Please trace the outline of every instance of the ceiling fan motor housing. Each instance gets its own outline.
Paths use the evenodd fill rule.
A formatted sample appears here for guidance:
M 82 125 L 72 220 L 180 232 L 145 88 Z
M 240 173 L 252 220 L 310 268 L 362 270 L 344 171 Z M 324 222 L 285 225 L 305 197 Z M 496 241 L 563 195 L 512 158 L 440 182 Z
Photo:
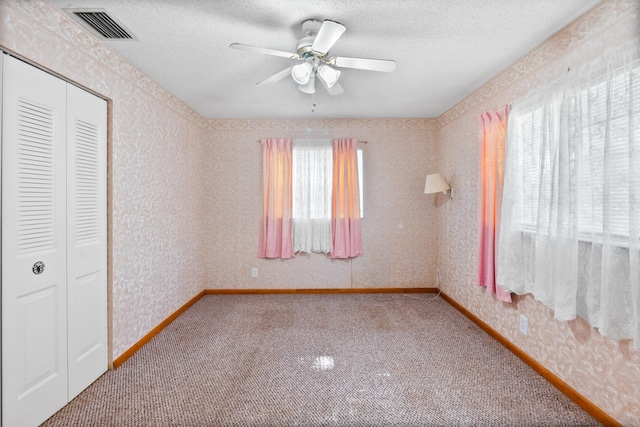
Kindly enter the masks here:
M 311 47 L 321 27 L 323 22 L 319 20 L 315 19 L 309 19 L 302 22 L 301 27 L 302 32 L 304 36 L 298 41 L 296 53 L 302 58 L 307 58 L 313 56 Z
M 313 56 L 312 49 L 312 45 L 315 38 L 315 34 L 314 36 L 306 36 L 302 38 L 298 41 L 296 53 L 302 58 L 307 58 Z

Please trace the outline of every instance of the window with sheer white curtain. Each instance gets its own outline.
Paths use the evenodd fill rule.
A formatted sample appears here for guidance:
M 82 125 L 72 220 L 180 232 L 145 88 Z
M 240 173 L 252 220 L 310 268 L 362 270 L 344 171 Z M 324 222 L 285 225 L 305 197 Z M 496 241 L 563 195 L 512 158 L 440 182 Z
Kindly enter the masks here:
M 331 139 L 296 139 L 293 144 L 292 165 L 292 192 L 293 198 L 292 215 L 293 237 L 293 250 L 297 253 L 329 253 L 331 249 L 331 236 L 332 190 L 333 160 Z M 361 196 L 363 187 L 362 160 L 362 152 L 359 148 L 358 153 L 359 186 Z M 360 217 L 363 215 L 362 196 L 360 202 Z
M 634 339 L 634 346 L 640 346 L 640 44 L 636 41 L 608 53 L 595 61 L 569 73 L 563 80 L 535 91 L 512 105 L 507 132 L 504 189 L 498 265 L 498 283 L 506 289 L 519 294 L 529 293 L 554 310 L 554 316 L 562 321 L 581 316 L 603 334 L 614 339 Z
M 292 185 L 293 203 L 292 212 L 293 234 L 293 244 L 294 252 L 302 252 L 309 253 L 314 252 L 329 253 L 331 249 L 331 202 L 332 180 L 332 148 L 330 140 L 296 140 L 293 145 L 292 174 Z

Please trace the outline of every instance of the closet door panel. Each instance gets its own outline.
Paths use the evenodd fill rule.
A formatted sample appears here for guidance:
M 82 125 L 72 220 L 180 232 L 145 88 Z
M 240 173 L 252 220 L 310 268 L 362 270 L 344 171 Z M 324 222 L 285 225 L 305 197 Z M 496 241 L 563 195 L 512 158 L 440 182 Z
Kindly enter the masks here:
M 66 83 L 19 60 L 3 54 L 2 193 L 2 412 L 3 425 L 38 425 L 67 403 L 66 234 Z
M 73 398 L 107 370 L 108 362 L 107 325 L 106 182 L 106 128 L 107 102 L 73 85 L 68 85 L 67 93 L 68 105 L 67 115 L 68 145 L 67 173 L 69 182 L 67 198 L 68 289 L 69 399 Z

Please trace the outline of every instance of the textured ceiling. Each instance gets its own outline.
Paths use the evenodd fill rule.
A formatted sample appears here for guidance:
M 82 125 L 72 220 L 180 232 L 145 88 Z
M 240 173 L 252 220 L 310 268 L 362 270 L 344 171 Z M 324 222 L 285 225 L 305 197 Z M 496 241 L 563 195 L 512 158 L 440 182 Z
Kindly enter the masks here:
M 600 0 L 295 0 L 47 0 L 58 8 L 103 8 L 133 33 L 138 39 L 131 41 L 104 41 L 114 50 L 153 78 L 165 88 L 206 118 L 343 118 L 433 118 L 440 115 L 511 64 L 596 4 Z M 236 42 L 295 53 L 297 40 L 302 36 L 300 23 L 309 18 L 335 20 L 346 26 L 346 31 L 331 50 L 329 55 L 389 59 L 397 61 L 396 71 L 389 73 L 343 69 L 339 81 L 346 92 L 338 96 L 331 96 L 320 86 L 314 95 L 302 94 L 290 77 L 268 86 L 255 86 L 258 82 L 294 64 L 292 60 L 230 49 L 229 44 Z M 313 101 L 318 104 L 312 113 Z

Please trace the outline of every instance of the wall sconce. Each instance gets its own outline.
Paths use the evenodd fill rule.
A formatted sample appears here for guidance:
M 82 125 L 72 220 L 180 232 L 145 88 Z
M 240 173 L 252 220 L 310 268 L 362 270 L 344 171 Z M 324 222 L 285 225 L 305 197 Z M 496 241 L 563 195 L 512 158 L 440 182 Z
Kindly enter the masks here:
M 448 194 L 453 199 L 453 190 L 447 181 L 443 178 L 441 174 L 437 173 L 435 174 L 430 174 L 426 176 L 426 180 L 425 185 L 424 194 L 429 194 L 441 192 Z

